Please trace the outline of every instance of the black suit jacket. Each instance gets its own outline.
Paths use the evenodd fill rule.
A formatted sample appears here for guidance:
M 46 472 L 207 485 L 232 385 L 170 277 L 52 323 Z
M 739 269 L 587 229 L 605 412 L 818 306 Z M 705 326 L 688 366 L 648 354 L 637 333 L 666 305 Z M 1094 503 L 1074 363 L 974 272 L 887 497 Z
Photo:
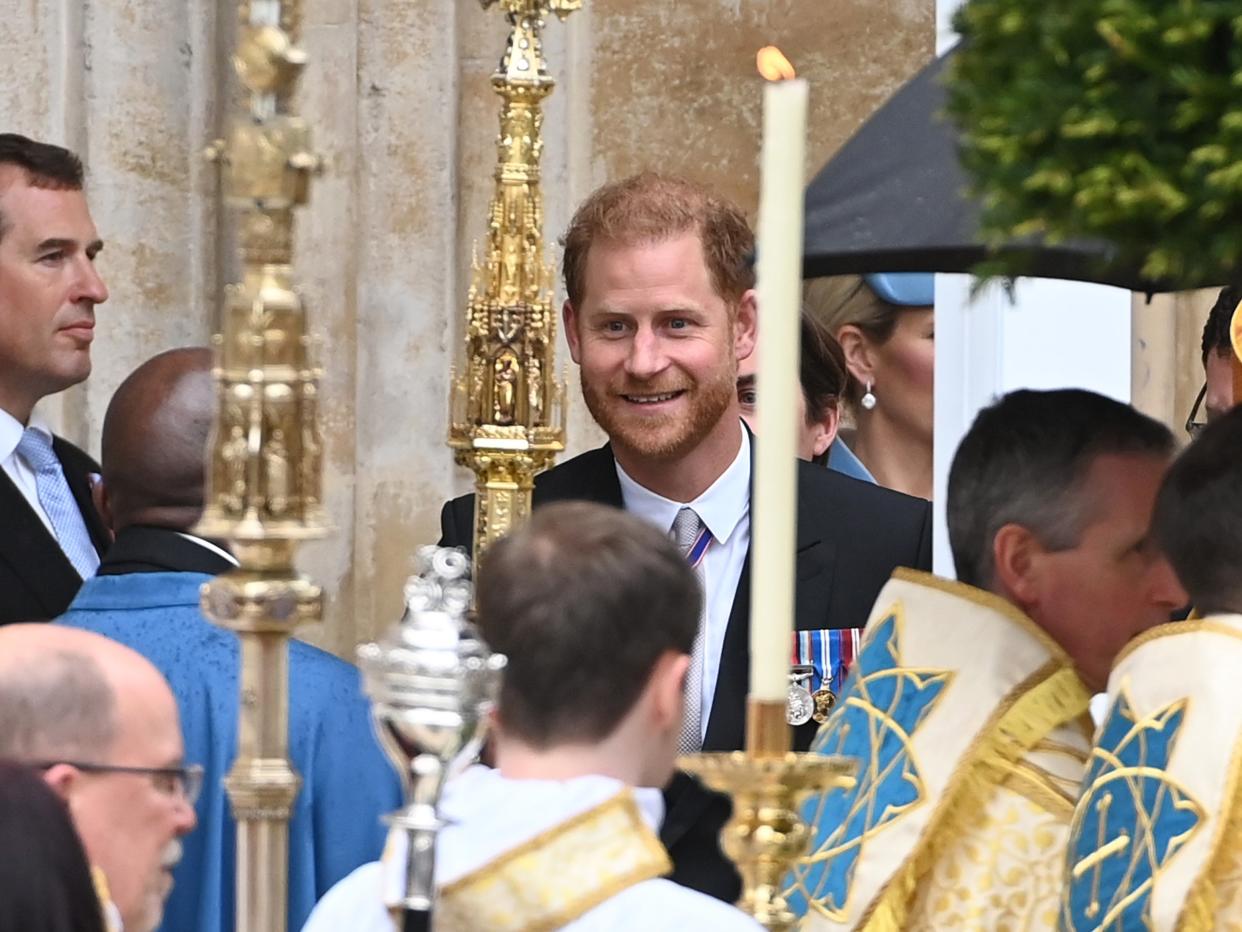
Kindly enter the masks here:
M 800 462 L 799 470 L 795 624 L 798 630 L 863 627 L 878 593 L 898 565 L 931 570 L 931 503 L 839 474 L 815 464 Z M 732 903 L 740 896 L 740 880 L 719 848 L 719 834 L 732 809 L 728 799 L 705 789 L 688 775 L 678 773 L 665 792 L 666 814 L 660 835 L 675 865 L 670 879 Z M 739 581 L 724 640 L 717 683 L 704 742 L 704 751 L 743 749 L 749 666 L 750 567 L 748 557 Z M 620 507 L 624 506 L 612 451 L 609 445 L 574 458 L 536 477 L 532 505 L 567 500 L 588 500 Z M 447 503 L 442 510 L 442 545 L 472 548 L 474 495 L 465 495 Z M 813 722 L 795 729 L 794 744 L 799 751 L 808 748 L 817 727 Z
M 0 624 L 55 618 L 63 613 L 82 584 L 82 580 L 56 541 L 7 473 L 0 469 Z M 54 437 L 53 448 L 61 463 L 67 481 L 97 551 L 103 556 L 111 536 L 96 512 L 91 499 L 89 473 L 99 473 L 99 466 L 89 455 L 62 438 Z
M 233 564 L 218 554 L 170 529 L 143 525 L 131 525 L 120 530 L 100 565 L 97 576 L 153 572 L 188 572 L 220 575 L 234 568 Z

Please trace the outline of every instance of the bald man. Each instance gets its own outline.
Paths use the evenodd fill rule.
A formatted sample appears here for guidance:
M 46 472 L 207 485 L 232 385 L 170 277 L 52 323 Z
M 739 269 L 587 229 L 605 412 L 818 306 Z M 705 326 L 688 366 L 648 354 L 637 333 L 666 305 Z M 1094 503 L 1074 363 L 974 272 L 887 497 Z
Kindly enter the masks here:
M 205 766 L 205 788 L 197 807 L 200 829 L 187 843 L 163 927 L 168 932 L 233 932 L 235 830 L 221 782 L 235 758 L 239 693 L 239 651 L 236 636 L 206 619 L 199 610 L 199 588 L 213 576 L 237 565 L 222 542 L 205 540 L 192 533 L 204 501 L 204 466 L 214 407 L 210 351 L 184 347 L 158 355 L 135 370 L 116 391 L 105 416 L 102 440 L 102 481 L 97 490 L 97 506 L 117 537 L 95 578 L 88 580 L 59 623 L 90 629 L 129 645 L 149 658 L 171 682 L 178 701 L 190 756 Z M 289 929 L 300 928 L 317 899 L 339 879 L 372 858 L 384 839 L 379 815 L 400 805 L 400 786 L 373 735 L 357 672 L 351 665 L 296 639 L 290 646 L 290 756 L 303 781 L 290 826 Z
M 112 931 L 150 932 L 159 926 L 181 848 L 179 840 L 195 826 L 193 800 L 202 772 L 185 765 L 176 703 L 168 684 L 151 663 L 127 647 L 90 632 L 23 623 L 0 628 L 0 757 L 30 764 L 41 770 L 46 781 L 66 802 L 91 864 Z

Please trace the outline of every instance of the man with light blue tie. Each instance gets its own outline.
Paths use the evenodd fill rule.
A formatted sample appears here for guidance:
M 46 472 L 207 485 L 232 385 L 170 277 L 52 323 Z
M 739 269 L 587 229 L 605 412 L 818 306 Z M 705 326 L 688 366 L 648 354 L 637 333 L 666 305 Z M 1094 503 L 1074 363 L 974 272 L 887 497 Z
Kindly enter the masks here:
M 93 262 L 102 247 L 83 194 L 83 170 L 80 161 L 68 150 L 7 133 L 0 135 L 0 624 L 50 618 L 62 613 L 84 580 L 93 575 L 110 537 L 91 503 L 91 476 L 99 468 L 86 453 L 54 434 L 33 410 L 38 400 L 83 381 L 90 373 L 95 306 L 107 300 L 108 291 Z

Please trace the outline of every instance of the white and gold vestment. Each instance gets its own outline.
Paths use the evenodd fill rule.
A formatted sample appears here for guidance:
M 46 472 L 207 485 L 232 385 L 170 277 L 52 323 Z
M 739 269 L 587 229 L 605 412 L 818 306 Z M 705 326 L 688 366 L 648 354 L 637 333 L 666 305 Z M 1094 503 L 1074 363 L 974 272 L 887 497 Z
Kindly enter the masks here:
M 437 932 L 516 932 L 563 929 L 573 932 L 619 932 L 638 929 L 677 932 L 709 928 L 717 932 L 761 932 L 757 924 L 732 906 L 659 878 L 672 867 L 656 833 L 664 810 L 660 790 L 631 788 L 607 776 L 586 776 L 563 781 L 510 779 L 489 768 L 475 766 L 447 784 L 439 811 L 446 824 L 437 841 L 436 878 L 440 893 L 432 921 Z M 312 914 L 303 932 L 392 932 L 393 924 L 385 904 L 399 901 L 405 878 L 405 834 L 393 833 L 383 861 L 362 866 L 331 889 Z
M 789 897 L 807 932 L 832 930 L 1055 929 L 1065 848 L 1074 803 L 1090 744 L 1089 693 L 1059 646 L 1018 609 L 998 596 L 919 572 L 899 569 L 882 591 L 871 614 L 858 659 L 835 710 L 818 735 L 812 749 L 858 759 L 857 785 L 815 797 L 806 809 L 813 826 L 813 851 L 790 878 Z
M 1242 810 L 1238 772 L 1242 766 L 1242 704 L 1239 700 L 1242 672 L 1242 615 L 1221 615 L 1160 626 L 1140 636 L 1119 657 L 1109 680 L 1109 710 L 1095 742 L 1081 796 L 1076 809 L 1066 868 L 1069 878 L 1063 898 L 1061 925 L 1064 930 L 1178 930 L 1182 932 L 1242 930 Z

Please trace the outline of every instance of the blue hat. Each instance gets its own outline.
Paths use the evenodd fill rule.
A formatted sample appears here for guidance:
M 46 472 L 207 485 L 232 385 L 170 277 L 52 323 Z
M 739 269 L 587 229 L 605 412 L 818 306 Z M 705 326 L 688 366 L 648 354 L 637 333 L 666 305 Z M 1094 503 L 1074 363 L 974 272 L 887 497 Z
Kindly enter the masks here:
M 903 307 L 922 307 L 934 305 L 934 273 L 913 272 L 901 273 L 887 272 L 866 274 L 864 279 L 878 297 L 891 304 Z

